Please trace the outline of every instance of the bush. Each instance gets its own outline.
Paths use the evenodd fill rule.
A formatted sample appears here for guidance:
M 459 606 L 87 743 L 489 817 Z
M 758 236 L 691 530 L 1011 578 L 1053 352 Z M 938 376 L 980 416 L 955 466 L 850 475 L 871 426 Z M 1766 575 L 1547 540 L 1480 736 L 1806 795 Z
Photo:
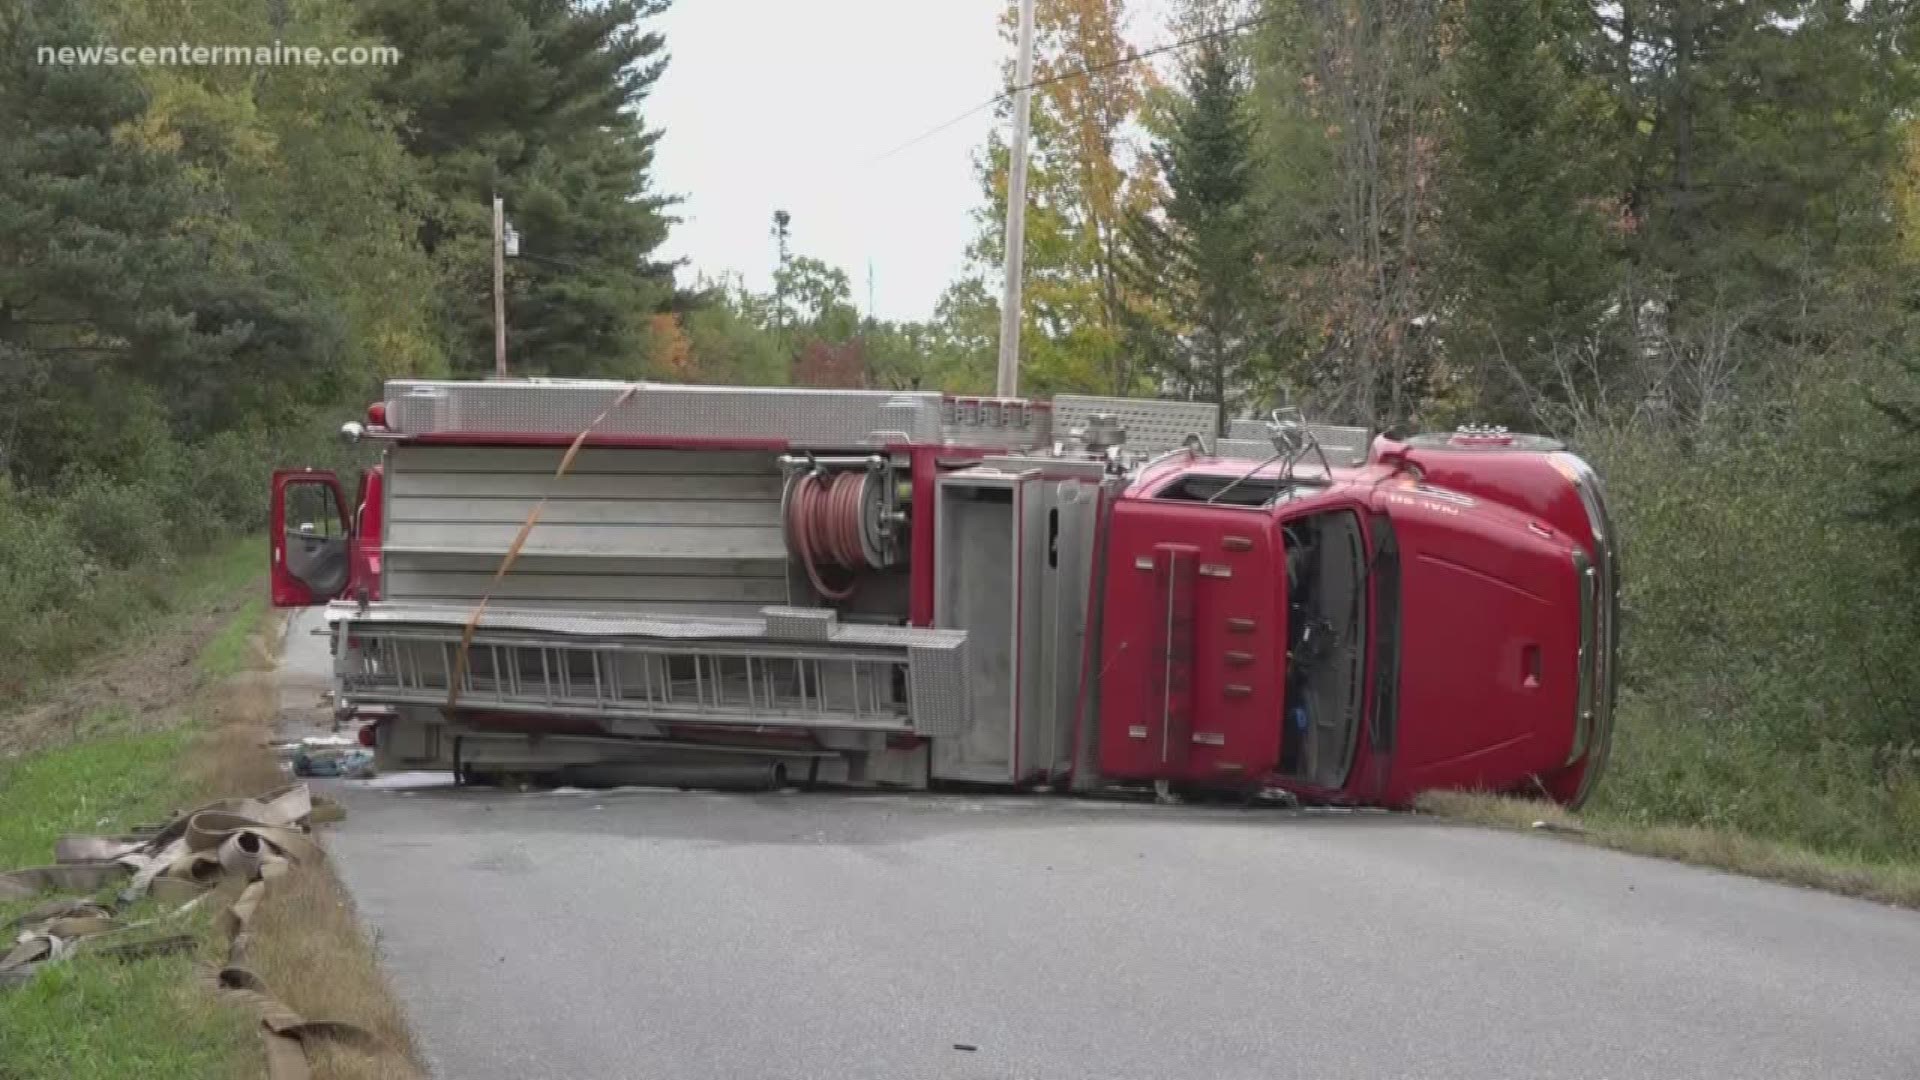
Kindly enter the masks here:
M 223 432 L 187 452 L 181 486 L 184 504 L 180 514 L 182 528 L 187 531 L 257 531 L 265 528 L 268 503 L 267 495 L 272 456 L 266 441 L 258 432 Z
M 1701 824 L 1880 857 L 1920 858 L 1920 765 L 1909 748 L 1920 740 L 1913 703 L 1920 700 L 1920 674 L 1907 659 L 1919 619 L 1894 531 L 1857 515 L 1872 500 L 1859 463 L 1884 427 L 1860 394 L 1860 371 L 1826 370 L 1813 363 L 1778 398 L 1795 402 L 1793 411 L 1748 408 L 1704 426 L 1663 428 L 1647 421 L 1584 431 L 1576 441 L 1606 478 L 1623 546 L 1623 685 L 1615 757 L 1594 809 L 1645 823 Z
M 91 569 L 79 541 L 62 515 L 0 488 L 0 623 L 14 623 L 29 614 L 59 606 L 86 588 Z
M 115 569 L 126 569 L 146 561 L 162 561 L 172 553 L 170 539 L 174 524 L 163 483 L 147 482 L 121 483 L 91 472 L 69 478 L 61 499 L 61 515 L 84 549 L 99 563 Z
M 275 466 L 310 466 L 340 470 L 351 491 L 352 473 L 372 459 L 372 449 L 347 447 L 336 435 L 341 421 L 358 413 L 356 404 L 314 411 L 300 421 L 269 433 L 255 428 L 216 433 L 194 443 L 178 443 L 136 409 L 112 438 L 83 440 L 58 482 L 35 490 L 19 490 L 0 472 L 0 649 L 18 661 L 0 676 L 0 700 L 21 692 L 123 634 L 127 628 L 171 601 L 169 586 L 184 554 L 202 551 L 234 534 L 259 533 L 266 525 L 270 473 Z

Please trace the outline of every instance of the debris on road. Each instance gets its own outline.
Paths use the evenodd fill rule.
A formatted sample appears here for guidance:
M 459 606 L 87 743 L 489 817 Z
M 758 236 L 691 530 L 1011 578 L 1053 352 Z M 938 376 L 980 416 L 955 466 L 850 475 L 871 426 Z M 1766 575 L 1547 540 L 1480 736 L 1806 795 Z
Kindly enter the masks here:
M 374 773 L 374 751 L 362 748 L 310 751 L 302 748 L 291 757 L 292 774 L 301 777 L 369 778 Z
M 1588 830 L 1582 826 L 1576 824 L 1566 823 L 1545 819 L 1532 821 L 1531 827 L 1533 830 L 1568 834 L 1573 835 L 1587 835 Z
M 357 739 L 347 736 L 329 735 L 305 737 L 297 741 L 278 744 L 274 748 L 287 771 L 298 777 L 333 778 L 365 778 L 374 775 L 374 752 L 360 745 Z
M 55 864 L 0 873 L 0 899 L 29 899 L 51 890 L 87 895 L 46 900 L 3 928 L 18 933 L 10 950 L 0 957 L 0 989 L 26 983 L 41 969 L 84 952 L 129 959 L 194 948 L 196 937 L 173 928 L 183 916 L 208 904 L 226 902 L 219 923 L 229 951 L 216 980 L 222 996 L 259 1017 L 271 1080 L 297 1080 L 310 1076 L 304 1043 L 320 1039 L 372 1051 L 381 1045 L 371 1033 L 345 1022 L 308 1020 L 283 1005 L 246 964 L 250 924 L 272 881 L 320 860 L 321 852 L 311 833 L 315 825 L 341 820 L 345 812 L 334 802 L 313 796 L 305 784 L 295 784 L 255 798 L 222 799 L 180 815 L 163 825 L 112 837 L 65 837 L 55 845 Z M 124 908 L 146 897 L 174 906 L 162 914 L 133 922 L 123 922 Z M 116 885 L 123 886 L 110 899 L 101 895 Z

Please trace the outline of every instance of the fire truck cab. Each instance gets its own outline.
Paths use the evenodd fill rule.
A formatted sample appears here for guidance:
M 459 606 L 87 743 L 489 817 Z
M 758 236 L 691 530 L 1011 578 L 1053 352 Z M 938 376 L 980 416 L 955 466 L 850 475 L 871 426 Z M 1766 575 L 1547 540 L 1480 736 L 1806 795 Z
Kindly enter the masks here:
M 1575 806 L 1592 790 L 1610 747 L 1620 569 L 1599 479 L 1553 440 L 1481 428 L 1400 440 L 1278 416 L 1221 425 L 1211 404 L 1061 395 L 1049 402 L 871 391 L 714 387 L 533 379 L 474 382 L 395 381 L 348 434 L 382 448 L 351 498 L 331 473 L 289 469 L 273 476 L 272 592 L 276 606 L 323 605 L 335 661 L 335 714 L 362 721 L 383 768 L 449 768 L 464 780 L 541 773 L 697 786 L 813 784 L 918 788 L 958 784 L 1084 792 L 1222 793 L 1334 804 L 1400 806 L 1433 787 L 1532 792 Z

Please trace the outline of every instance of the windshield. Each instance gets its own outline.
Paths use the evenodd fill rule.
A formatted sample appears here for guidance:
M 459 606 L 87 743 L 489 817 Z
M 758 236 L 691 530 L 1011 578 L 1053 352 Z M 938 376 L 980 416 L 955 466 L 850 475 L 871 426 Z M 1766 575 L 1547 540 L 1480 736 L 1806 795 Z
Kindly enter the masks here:
M 1314 515 L 1283 524 L 1289 606 L 1286 685 L 1281 771 L 1316 786 L 1335 787 L 1344 782 L 1353 754 L 1363 698 L 1365 624 L 1365 543 L 1358 515 L 1342 509 Z

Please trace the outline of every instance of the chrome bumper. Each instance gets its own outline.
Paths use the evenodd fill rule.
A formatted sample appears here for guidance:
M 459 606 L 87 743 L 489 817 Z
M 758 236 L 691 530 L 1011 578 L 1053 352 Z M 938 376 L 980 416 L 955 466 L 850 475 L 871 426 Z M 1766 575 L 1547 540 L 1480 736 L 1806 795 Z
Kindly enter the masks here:
M 1581 639 L 1578 704 L 1575 737 L 1567 759 L 1568 766 L 1591 754 L 1573 806 L 1584 802 L 1603 770 L 1610 750 L 1618 673 L 1620 573 L 1617 544 L 1599 477 L 1587 463 L 1571 453 L 1559 452 L 1552 455 L 1556 468 L 1572 483 L 1585 509 L 1593 537 L 1593 551 L 1576 553 L 1575 564 L 1581 578 Z

